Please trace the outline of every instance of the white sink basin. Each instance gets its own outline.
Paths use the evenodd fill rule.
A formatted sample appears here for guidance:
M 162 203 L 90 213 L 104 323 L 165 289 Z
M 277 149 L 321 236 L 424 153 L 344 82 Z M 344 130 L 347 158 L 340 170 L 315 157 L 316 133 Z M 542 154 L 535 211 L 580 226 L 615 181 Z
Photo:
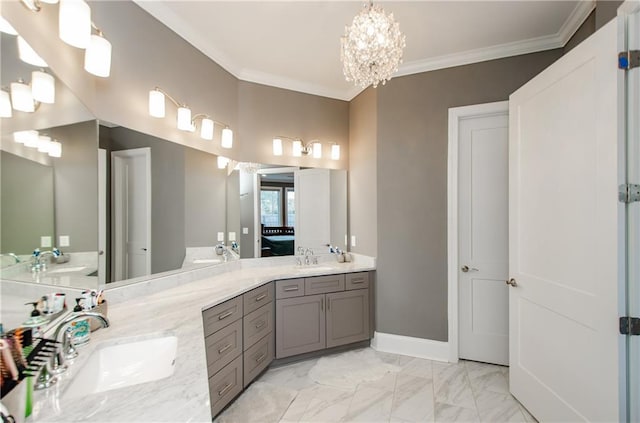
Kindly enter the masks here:
M 65 393 L 65 397 L 78 397 L 153 381 L 165 378 L 173 374 L 175 367 L 175 362 L 177 346 L 177 337 L 173 336 L 150 338 L 121 344 L 100 346 L 94 351 L 80 370 L 74 377 Z
M 75 267 L 68 267 L 58 268 L 51 270 L 48 271 L 48 273 L 60 273 L 77 272 L 85 269 L 87 267 L 85 266 L 77 266 Z

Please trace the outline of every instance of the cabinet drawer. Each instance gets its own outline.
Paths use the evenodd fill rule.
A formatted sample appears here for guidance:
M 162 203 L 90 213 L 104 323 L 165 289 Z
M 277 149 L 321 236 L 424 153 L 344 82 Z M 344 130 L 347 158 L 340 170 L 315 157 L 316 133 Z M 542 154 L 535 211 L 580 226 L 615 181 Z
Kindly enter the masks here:
M 259 375 L 274 359 L 274 336 L 271 332 L 244 353 L 244 388 Z
M 237 297 L 203 311 L 203 324 L 205 337 L 208 336 L 232 323 L 242 317 L 242 297 Z
M 244 343 L 244 350 L 246 350 L 267 334 L 273 331 L 274 323 L 274 316 L 273 303 L 271 302 L 267 304 L 244 317 L 243 323 Z
M 205 344 L 207 361 L 208 375 L 212 376 L 243 352 L 242 343 L 242 320 L 236 320 L 236 322 L 205 338 Z
M 345 275 L 346 282 L 345 286 L 347 290 L 362 289 L 369 288 L 369 272 L 359 272 L 357 273 L 351 273 Z
M 276 299 L 281 299 L 302 296 L 305 294 L 305 284 L 303 278 L 297 278 L 299 279 L 280 280 L 276 281 L 276 285 L 275 289 L 276 293 Z
M 244 307 L 244 316 L 259 308 L 265 304 L 274 300 L 274 290 L 273 283 L 269 283 L 257 288 L 252 290 L 248 292 L 243 295 Z
M 340 291 L 344 291 L 345 287 L 345 274 L 340 274 L 338 275 L 333 275 L 305 278 L 305 295 L 312 295 L 333 292 Z
M 212 416 L 216 416 L 222 409 L 242 391 L 243 387 L 243 369 L 242 356 L 239 356 L 215 375 L 209 379 L 209 390 Z

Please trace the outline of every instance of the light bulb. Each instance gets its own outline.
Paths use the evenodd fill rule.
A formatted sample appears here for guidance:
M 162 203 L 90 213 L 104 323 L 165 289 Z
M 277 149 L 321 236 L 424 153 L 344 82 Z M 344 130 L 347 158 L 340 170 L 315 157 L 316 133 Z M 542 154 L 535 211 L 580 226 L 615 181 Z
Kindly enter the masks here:
M 87 72 L 100 77 L 109 77 L 110 73 L 111 59 L 111 54 L 112 48 L 111 43 L 100 34 L 91 35 L 89 44 L 85 52 L 84 68 Z
M 40 0 L 40 2 L 50 4 L 56 4 L 60 1 L 58 0 Z
M 302 153 L 302 142 L 299 140 L 294 140 L 293 143 L 292 155 L 295 157 L 301 157 Z
M 60 39 L 71 46 L 84 49 L 89 46 L 91 37 L 91 11 L 89 5 L 83 0 L 60 0 L 59 11 L 59 35 Z
M 313 157 L 317 159 L 321 158 L 322 156 L 322 144 L 317 142 L 313 144 Z
M 178 108 L 177 121 L 177 128 L 181 130 L 187 131 L 191 131 L 192 129 L 191 111 L 188 107 L 184 106 Z
M 49 151 L 49 146 L 51 142 L 51 138 L 48 136 L 40 136 L 39 135 L 38 140 L 36 147 L 39 152 L 48 153 Z
M 7 21 L 4 18 L 0 17 L 0 31 L 9 35 L 18 35 L 17 31 L 13 28 L 11 24 Z
M 49 151 L 48 153 L 50 157 L 54 157 L 57 158 L 61 157 L 62 149 L 61 143 L 56 140 L 52 140 L 49 146 Z
M 228 149 L 232 148 L 233 144 L 233 133 L 231 129 L 229 128 L 225 128 L 222 130 L 221 141 L 221 146 Z
M 26 63 L 30 64 L 34 66 L 43 67 L 48 67 L 48 65 L 22 37 L 18 35 L 17 39 L 18 51 L 18 55 L 21 60 Z
M 53 76 L 42 71 L 32 71 L 32 80 L 31 85 L 32 89 L 32 93 L 34 100 L 44 103 L 53 104 L 55 101 L 55 79 Z
M 15 110 L 26 112 L 34 112 L 35 108 L 31 87 L 20 80 L 20 81 L 11 83 L 10 85 L 12 106 Z
M 160 91 L 156 89 L 149 91 L 149 113 L 151 117 L 161 118 L 165 117 L 165 95 Z
M 13 133 L 13 138 L 16 143 L 24 144 L 30 146 L 37 145 L 39 135 L 38 131 L 34 130 L 24 130 L 22 131 L 17 131 Z
M 218 156 L 217 161 L 217 165 L 219 169 L 223 169 L 227 166 L 230 161 L 231 160 L 227 158 L 222 156 Z
M 340 158 L 340 145 L 336 144 L 333 144 L 331 147 L 331 159 L 334 160 L 339 160 Z
M 201 132 L 200 134 L 201 138 L 208 140 L 212 140 L 213 139 L 214 131 L 214 121 L 208 118 L 203 118 L 201 124 Z
M 0 118 L 12 118 L 12 108 L 11 103 L 10 96 L 8 92 L 4 90 L 0 90 Z
M 283 154 L 283 150 L 282 139 L 278 138 L 274 138 L 273 141 L 273 154 L 276 156 L 282 156 Z

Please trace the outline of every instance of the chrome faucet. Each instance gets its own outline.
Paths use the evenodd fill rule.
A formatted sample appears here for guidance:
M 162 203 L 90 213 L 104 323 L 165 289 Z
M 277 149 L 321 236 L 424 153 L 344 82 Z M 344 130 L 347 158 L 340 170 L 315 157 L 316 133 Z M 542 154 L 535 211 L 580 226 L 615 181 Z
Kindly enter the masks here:
M 96 312 L 86 311 L 72 313 L 62 320 L 57 326 L 52 339 L 56 342 L 56 350 L 52 356 L 50 362 L 44 365 L 36 382 L 35 389 L 39 390 L 47 388 L 56 383 L 57 379 L 54 375 L 66 371 L 67 367 L 65 360 L 75 358 L 78 354 L 71 341 L 73 331 L 65 330 L 65 337 L 61 346 L 58 339 L 62 331 L 72 322 L 90 317 L 97 319 L 101 324 L 103 328 L 109 327 L 110 323 L 106 316 Z
M 21 261 L 21 260 L 16 254 L 12 253 L 2 253 L 0 256 L 7 256 L 11 257 L 15 260 L 15 264 L 20 263 Z
M 33 261 L 32 260 L 31 270 L 37 272 L 46 270 L 46 263 L 45 256 L 53 257 L 54 253 L 51 251 L 45 251 L 41 252 L 38 248 L 34 250 L 32 255 Z

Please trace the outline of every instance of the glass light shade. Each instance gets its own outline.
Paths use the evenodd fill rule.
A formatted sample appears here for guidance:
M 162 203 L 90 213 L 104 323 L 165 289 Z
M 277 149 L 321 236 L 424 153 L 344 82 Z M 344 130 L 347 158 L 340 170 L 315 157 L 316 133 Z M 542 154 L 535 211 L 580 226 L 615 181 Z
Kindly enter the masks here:
M 49 153 L 48 151 L 49 156 L 57 158 L 61 157 L 62 150 L 62 146 L 61 143 L 56 140 L 52 140 L 49 146 Z
M 191 131 L 192 129 L 191 110 L 186 107 L 179 107 L 177 117 L 177 128 L 181 130 L 187 131 Z
M 283 150 L 282 139 L 278 138 L 274 138 L 273 141 L 273 154 L 276 156 L 282 156 L 283 154 Z
M 224 128 L 222 131 L 221 140 L 221 146 L 228 149 L 232 148 L 233 144 L 233 134 L 232 130 L 228 128 Z
M 112 47 L 110 42 L 100 35 L 93 34 L 90 38 L 90 42 L 85 52 L 84 65 L 84 69 L 88 72 L 96 76 L 108 78 L 110 74 L 111 56 Z
M 34 112 L 35 108 L 34 103 L 34 99 L 32 93 L 31 87 L 23 82 L 14 82 L 10 84 L 12 107 L 16 110 L 26 112 Z
M 294 140 L 293 143 L 292 155 L 295 157 L 301 157 L 302 153 L 302 142 L 299 140 Z
M 41 71 L 33 71 L 31 85 L 32 89 L 32 93 L 34 100 L 44 103 L 53 104 L 55 101 L 55 78 L 51 75 Z
M 314 143 L 313 146 L 313 157 L 318 159 L 322 157 L 322 144 L 320 143 Z
M 16 143 L 25 144 L 25 145 L 29 144 L 30 146 L 37 145 L 39 135 L 38 131 L 34 130 L 25 130 L 23 131 L 17 131 L 13 133 L 13 138 Z
M 17 31 L 13 28 L 11 24 L 7 21 L 4 18 L 0 17 L 0 31 L 9 35 L 18 35 Z
M 60 1 L 58 0 L 40 0 L 41 3 L 54 4 L 56 4 Z
M 59 35 L 60 39 L 71 46 L 84 49 L 89 46 L 91 38 L 91 11 L 89 5 L 83 0 L 60 0 L 59 11 Z
M 165 95 L 161 92 L 156 89 L 149 91 L 149 113 L 151 117 L 161 118 L 165 117 Z
M 333 144 L 331 147 L 331 159 L 334 160 L 339 160 L 340 158 L 340 145 L 336 144 Z
M 51 142 L 51 138 L 48 136 L 39 136 L 38 138 L 37 149 L 39 152 L 48 153 L 49 151 L 49 146 Z
M 19 58 L 24 62 L 30 64 L 34 66 L 43 67 L 48 67 L 48 65 L 22 37 L 18 35 L 17 39 L 18 51 Z
M 201 124 L 201 132 L 200 134 L 201 138 L 208 140 L 212 140 L 213 139 L 214 131 L 214 124 L 213 120 L 207 118 L 203 118 Z
M 8 118 L 12 117 L 12 108 L 11 103 L 10 96 L 8 92 L 0 89 L 0 118 Z
M 217 161 L 217 165 L 219 169 L 224 169 L 227 165 L 229 163 L 229 159 L 225 157 L 221 156 L 218 156 Z

